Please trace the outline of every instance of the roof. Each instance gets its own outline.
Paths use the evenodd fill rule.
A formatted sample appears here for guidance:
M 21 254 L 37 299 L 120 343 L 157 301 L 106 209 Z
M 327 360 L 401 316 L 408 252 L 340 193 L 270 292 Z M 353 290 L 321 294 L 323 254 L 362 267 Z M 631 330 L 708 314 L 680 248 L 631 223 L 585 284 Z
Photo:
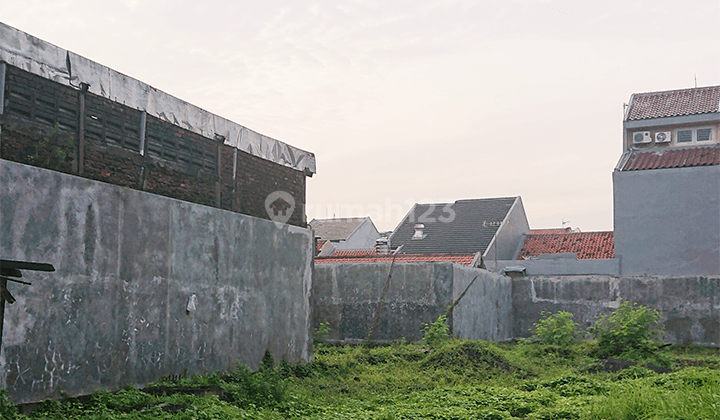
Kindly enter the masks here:
M 360 218 L 346 218 L 324 219 L 313 219 L 309 224 L 314 231 L 316 236 L 326 240 L 345 240 L 365 221 L 370 218 L 365 217 Z
M 338 257 L 334 254 L 327 257 L 315 257 L 315 264 L 334 263 L 366 263 L 389 262 L 395 261 L 396 262 L 454 262 L 465 265 L 470 265 L 475 258 L 475 254 L 464 253 L 458 254 L 405 254 L 383 255 L 377 255 L 373 256 L 369 255 L 350 256 Z
M 626 120 L 639 120 L 652 118 L 669 117 L 691 115 L 720 112 L 720 85 L 704 87 L 667 91 L 632 94 Z
M 619 170 L 623 171 L 644 170 L 688 167 L 720 165 L 720 146 L 714 145 L 715 146 L 671 148 L 661 150 L 643 151 L 632 151 L 625 163 Z
M 563 228 L 559 228 L 537 229 L 531 229 L 530 232 L 532 234 L 554 234 L 571 233 L 572 229 L 570 227 L 567 227 Z
M 316 250 L 319 251 L 320 251 L 327 241 L 328 240 L 319 239 L 318 241 L 317 239 Z
M 390 242 L 393 249 L 403 245 L 401 252 L 408 254 L 443 253 L 484 253 L 498 229 L 518 197 L 460 200 L 450 203 L 416 204 L 405 217 L 390 237 Z M 414 225 L 421 222 L 424 226 L 423 232 L 425 236 L 422 240 L 413 240 Z
M 539 234 L 531 233 L 527 234 L 521 250 L 517 259 L 520 260 L 545 254 L 576 253 L 578 259 L 610 259 L 614 258 L 614 235 L 612 231 L 605 231 L 601 232 L 587 232 L 544 234 Z

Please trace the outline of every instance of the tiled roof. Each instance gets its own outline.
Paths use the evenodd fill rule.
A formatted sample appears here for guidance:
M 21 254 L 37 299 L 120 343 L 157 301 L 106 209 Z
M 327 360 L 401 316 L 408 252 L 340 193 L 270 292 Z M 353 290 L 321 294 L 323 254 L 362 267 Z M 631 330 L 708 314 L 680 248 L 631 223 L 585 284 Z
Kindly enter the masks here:
M 391 246 L 395 249 L 403 244 L 401 252 L 409 254 L 444 253 L 468 253 L 485 252 L 500 225 L 518 197 L 484 199 L 460 200 L 453 203 L 425 204 L 417 204 L 406 216 L 390 237 Z M 423 230 L 425 237 L 421 240 L 413 240 L 414 227 L 416 223 L 421 223 L 425 226 Z
M 578 259 L 610 259 L 614 258 L 614 235 L 610 230 L 605 232 L 585 232 L 550 234 L 527 234 L 522 248 L 517 259 L 520 260 L 545 254 L 570 253 L 576 253 Z
M 309 224 L 314 231 L 316 236 L 328 240 L 346 240 L 368 217 L 363 217 L 361 218 L 346 218 L 324 219 L 313 219 Z
M 573 230 L 569 227 L 565 227 L 567 228 L 559 228 L 537 229 L 531 229 L 530 232 L 532 234 L 554 234 L 571 233 L 572 231 Z
M 621 169 L 623 171 L 658 169 L 704 166 L 720 165 L 720 145 L 705 147 L 686 147 L 670 148 L 657 151 L 633 151 Z
M 374 256 L 378 253 L 373 249 L 369 249 L 365 250 L 338 250 L 334 251 L 331 255 L 333 257 L 345 257 L 368 256 Z
M 316 248 L 317 251 L 320 251 L 321 249 L 327 241 L 327 240 L 322 239 L 318 239 L 317 241 Z
M 627 120 L 637 120 L 653 118 L 690 115 L 720 112 L 720 86 L 705 87 L 668 91 L 655 92 L 634 94 L 631 99 L 627 116 Z
M 397 254 L 393 255 L 359 256 L 353 256 L 337 257 L 334 255 L 326 257 L 315 257 L 315 264 L 332 263 L 363 263 L 390 262 L 394 259 L 396 263 L 401 262 L 456 262 L 465 265 L 470 265 L 475 258 L 475 254 Z

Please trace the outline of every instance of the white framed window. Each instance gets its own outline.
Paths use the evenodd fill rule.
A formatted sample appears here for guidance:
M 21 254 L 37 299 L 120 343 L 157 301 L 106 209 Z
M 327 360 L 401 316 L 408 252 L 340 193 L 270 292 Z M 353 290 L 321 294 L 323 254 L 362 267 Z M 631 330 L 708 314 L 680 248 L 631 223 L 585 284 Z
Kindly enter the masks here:
M 712 127 L 699 127 L 697 128 L 684 128 L 675 130 L 675 143 L 679 145 L 702 144 L 712 142 L 714 139 Z

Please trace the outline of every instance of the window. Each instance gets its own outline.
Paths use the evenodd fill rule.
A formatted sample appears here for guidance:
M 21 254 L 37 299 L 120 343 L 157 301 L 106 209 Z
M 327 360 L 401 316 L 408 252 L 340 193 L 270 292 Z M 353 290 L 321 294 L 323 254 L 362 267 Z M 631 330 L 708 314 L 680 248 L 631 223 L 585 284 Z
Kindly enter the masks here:
M 692 128 L 682 129 L 676 130 L 675 134 L 676 144 L 684 145 L 687 144 L 704 143 L 709 142 L 713 140 L 713 133 L 712 128 L 708 127 L 704 127 L 700 128 Z

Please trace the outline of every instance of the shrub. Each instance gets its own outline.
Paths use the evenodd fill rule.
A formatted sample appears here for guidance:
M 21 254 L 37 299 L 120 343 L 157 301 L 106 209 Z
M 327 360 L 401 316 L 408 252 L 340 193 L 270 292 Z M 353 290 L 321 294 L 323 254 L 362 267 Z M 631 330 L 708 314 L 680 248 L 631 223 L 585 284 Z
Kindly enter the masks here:
M 8 400 L 9 395 L 7 391 L 3 389 L 0 389 L 0 418 L 5 419 L 12 419 L 16 418 L 17 412 L 17 408 L 13 403 Z
M 435 346 L 440 345 L 452 338 L 449 332 L 449 327 L 446 323 L 447 316 L 444 314 L 439 316 L 437 320 L 431 324 L 423 323 L 423 339 L 425 343 L 431 346 Z
M 533 337 L 538 339 L 541 343 L 567 347 L 575 343 L 578 335 L 577 328 L 579 324 L 572 320 L 574 314 L 564 311 L 560 311 L 554 315 L 548 312 L 544 311 L 540 315 L 544 317 L 540 321 L 534 324 L 535 330 Z
M 600 357 L 608 357 L 624 355 L 632 359 L 646 357 L 656 352 L 657 346 L 654 341 L 660 336 L 662 329 L 652 328 L 658 321 L 660 317 L 659 312 L 641 305 L 634 304 L 624 301 L 611 315 L 600 315 L 595 325 L 589 332 L 598 340 L 596 353 Z

